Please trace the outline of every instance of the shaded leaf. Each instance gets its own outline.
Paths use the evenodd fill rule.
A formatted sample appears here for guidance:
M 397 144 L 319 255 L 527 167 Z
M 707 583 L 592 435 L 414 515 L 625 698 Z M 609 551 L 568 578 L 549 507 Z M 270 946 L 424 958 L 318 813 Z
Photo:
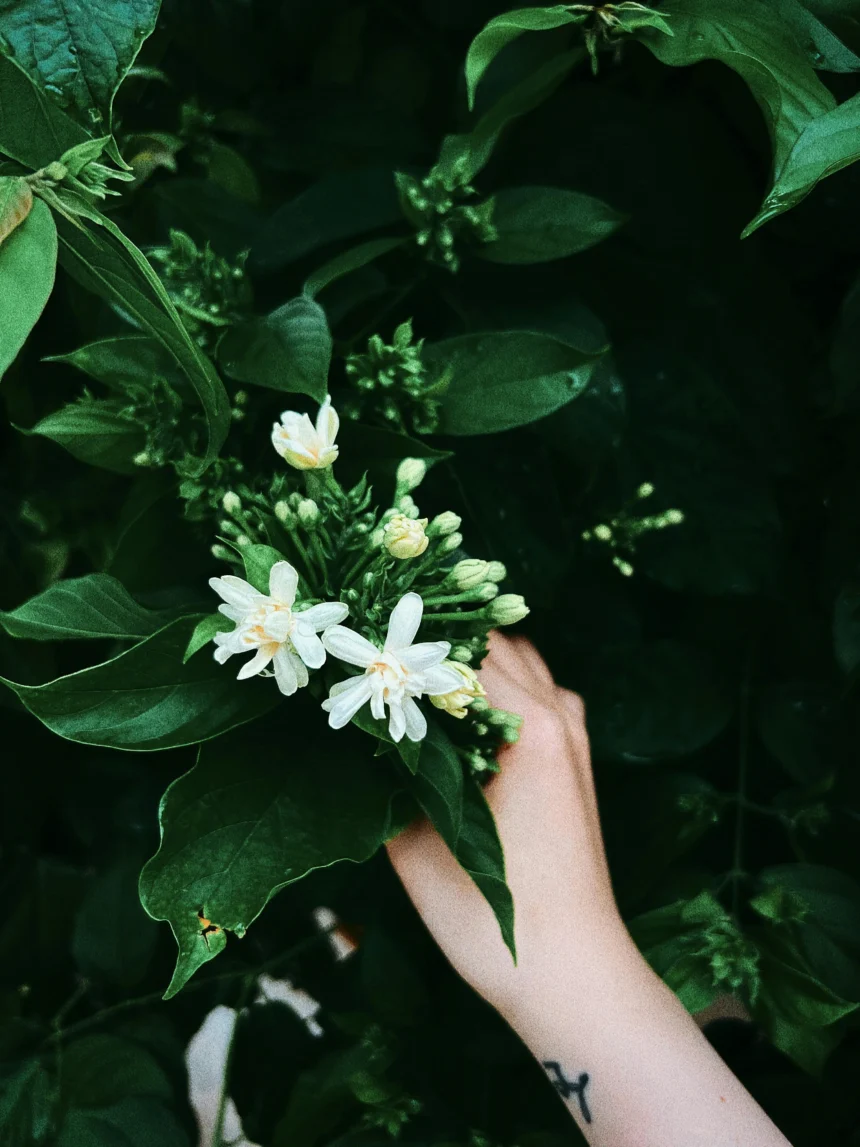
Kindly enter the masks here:
M 118 474 L 131 475 L 141 472 L 134 460 L 145 444 L 145 431 L 141 424 L 121 412 L 129 405 L 123 400 L 86 398 L 67 405 L 43 418 L 26 433 L 47 438 L 61 446 L 78 460 Z
M 1 176 L 0 181 L 0 244 L 28 217 L 33 205 L 33 195 L 30 187 L 26 180 L 20 177 Z
M 7 612 L 0 611 L 0 626 L 13 637 L 44 641 L 89 638 L 139 639 L 152 635 L 170 620 L 171 611 L 153 611 L 140 606 L 116 579 L 104 573 L 94 573 L 81 577 L 58 582 L 14 610 Z
M 464 789 L 463 766 L 449 739 L 436 722 L 429 722 L 427 736 L 422 746 L 419 769 L 410 782 L 410 789 L 423 810 L 452 851 L 456 851 L 463 823 L 463 811 Z
M 224 948 L 224 929 L 241 937 L 278 890 L 316 869 L 346 859 L 364 861 L 376 851 L 387 835 L 392 784 L 372 758 L 351 752 L 347 738 L 334 737 L 325 729 L 291 740 L 285 756 L 285 742 L 275 726 L 228 738 L 202 750 L 196 767 L 169 787 L 161 804 L 161 845 L 142 872 L 140 888 L 143 905 L 153 918 L 170 921 L 179 946 L 178 964 L 166 996 L 174 996 L 201 965 Z M 221 931 L 203 936 L 200 913 Z
M 135 383 L 150 386 L 154 376 L 167 376 L 175 371 L 176 360 L 159 341 L 144 335 L 126 335 L 107 338 L 86 344 L 67 354 L 46 357 L 44 361 L 72 365 L 90 377 L 113 389 L 123 389 L 122 383 Z
M 457 842 L 455 855 L 462 866 L 478 887 L 492 908 L 505 943 L 516 960 L 513 898 L 506 882 L 504 854 L 493 816 L 480 785 L 471 778 L 464 783 L 462 827 Z
M 235 627 L 233 622 L 220 613 L 215 613 L 201 619 L 193 630 L 183 657 L 183 663 L 187 662 L 192 656 L 211 642 L 217 633 L 231 630 Z
M 837 662 L 844 672 L 851 673 L 860 665 L 860 585 L 848 584 L 843 587 L 836 600 L 834 608 L 833 627 L 834 650 Z
M 594 197 L 566 189 L 547 187 L 518 187 L 498 192 L 494 197 L 493 223 L 500 236 L 497 240 L 477 248 L 476 254 L 491 262 L 518 264 L 537 263 L 566 257 L 595 245 L 610 235 L 624 223 L 626 217 Z
M 191 618 L 173 622 L 139 644 L 109 661 L 38 686 L 24 685 L 0 678 L 18 697 L 28 710 L 50 729 L 68 740 L 129 750 L 156 750 L 197 743 L 258 717 L 277 704 L 280 696 L 271 681 L 236 682 L 233 673 L 206 657 L 184 664 L 182 660 L 193 626 Z
M 56 1140 L 56 1147 L 146 1147 L 156 1144 L 160 1147 L 190 1147 L 189 1138 L 173 1114 L 162 1102 L 146 1097 L 127 1097 L 107 1107 L 71 1111 L 65 1120 Z
M 4 114 L 0 119 L 0 151 L 35 171 L 59 158 L 66 151 L 89 138 L 87 132 L 72 119 L 8 56 L 0 51 L 0 107 L 14 109 L 15 114 Z M 21 5 L 21 13 L 32 19 L 32 12 Z
M 264 318 L 256 318 L 234 326 L 227 332 L 219 345 L 218 356 L 225 373 L 238 381 L 262 386 L 288 393 L 302 393 L 322 402 L 327 392 L 329 368 L 332 350 L 332 340 L 325 314 L 320 305 L 310 298 L 301 296 L 288 302 Z
M 43 201 L 35 201 L 27 217 L 0 246 L 0 379 L 12 363 L 41 314 L 53 289 L 57 257 L 57 232 L 51 212 Z
M 333 258 L 309 276 L 303 287 L 303 293 L 313 299 L 329 285 L 344 276 L 367 265 L 383 255 L 404 245 L 405 240 L 401 238 L 383 238 L 368 241 L 348 250 Z

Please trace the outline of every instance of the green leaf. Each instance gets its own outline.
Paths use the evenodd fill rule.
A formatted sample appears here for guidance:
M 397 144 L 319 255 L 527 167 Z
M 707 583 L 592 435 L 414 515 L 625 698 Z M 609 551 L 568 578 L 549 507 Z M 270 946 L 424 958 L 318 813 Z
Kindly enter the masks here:
M 44 641 L 86 638 L 141 639 L 153 634 L 170 620 L 171 611 L 153 611 L 140 606 L 116 579 L 104 573 L 94 573 L 81 577 L 58 582 L 14 610 L 8 612 L 0 611 L 0 626 L 13 637 Z
M 338 434 L 340 453 L 337 463 L 337 472 L 341 482 L 352 483 L 359 481 L 363 473 L 368 473 L 372 481 L 392 479 L 400 462 L 410 457 L 424 460 L 428 466 L 452 456 L 451 452 L 435 448 L 422 439 L 416 439 L 393 430 L 343 419 Z
M 55 1141 L 55 1147 L 154 1147 L 191 1147 L 188 1135 L 178 1122 L 176 1116 L 161 1102 L 148 1097 L 127 1097 L 107 1107 L 70 1111 Z
M 309 276 L 303 287 L 303 294 L 313 299 L 329 285 L 344 276 L 365 266 L 391 251 L 403 246 L 406 241 L 402 238 L 381 238 L 362 243 L 334 257 Z
M 137 1096 L 150 1096 L 169 1101 L 172 1097 L 172 1088 L 168 1079 L 152 1055 L 143 1048 L 127 1039 L 107 1034 L 93 1034 L 74 1040 L 64 1049 L 61 1100 L 67 1105 L 78 1108 L 105 1107 L 128 1097 Z
M 112 389 L 124 390 L 124 384 L 135 383 L 150 386 L 153 376 L 167 377 L 176 370 L 176 360 L 161 343 L 150 337 L 142 335 L 113 336 L 90 343 L 66 354 L 46 357 L 43 361 L 70 365 Z
M 38 1058 L 33 1058 L 14 1068 L 10 1073 L 0 1076 L 0 1131 L 3 1137 L 4 1147 L 31 1147 L 35 1143 L 43 1142 L 46 1134 L 51 1126 L 55 1097 L 55 1083 Z
M 123 0 L 100 7 L 97 12 L 81 0 L 39 0 L 38 27 L 34 29 L 32 8 L 18 0 L 3 0 L 0 4 L 0 33 L 4 38 L 4 51 L 10 51 L 18 65 L 63 108 L 69 108 L 88 129 L 99 123 L 109 130 L 113 97 L 135 59 L 143 41 L 153 31 L 161 0 Z
M 584 48 L 554 56 L 498 100 L 496 104 L 480 118 L 477 124 L 467 133 L 445 136 L 434 171 L 451 179 L 456 183 L 469 182 L 486 166 L 503 131 L 510 122 L 536 108 L 553 94 L 574 67 L 585 55 Z
M 78 970 L 91 982 L 105 982 L 128 990 L 144 978 L 153 955 L 159 930 L 156 924 L 143 911 L 137 893 L 141 858 L 124 842 L 122 855 L 94 879 L 77 914 L 71 941 L 71 952 Z
M 805 126 L 775 177 L 774 184 L 757 215 L 743 231 L 742 236 L 747 237 L 765 223 L 795 206 L 809 194 L 820 180 L 836 172 L 860 159 L 860 93 L 834 109 L 813 119 Z
M 272 568 L 276 563 L 284 560 L 283 555 L 273 547 L 262 544 L 256 544 L 243 547 L 241 551 L 247 581 L 261 593 L 269 594 L 269 575 Z
M 15 176 L 1 176 L 0 181 L 0 244 L 28 217 L 33 205 L 33 195 L 29 185 L 24 178 Z
M 267 316 L 236 325 L 227 331 L 218 348 L 219 361 L 228 376 L 241 382 L 263 386 L 286 393 L 302 393 L 322 402 L 327 392 L 329 369 L 332 351 L 332 340 L 324 310 L 312 298 L 301 296 L 288 302 Z
M 463 793 L 463 821 L 455 852 L 459 862 L 478 887 L 493 910 L 506 945 L 516 960 L 516 952 L 514 925 L 514 901 L 506 881 L 504 855 L 494 819 L 481 787 L 473 778 L 465 783 Z
M 0 120 L 0 151 L 28 168 L 36 170 L 59 158 L 64 152 L 88 139 L 88 133 L 61 110 L 59 106 L 10 58 L 0 50 L 0 108 L 14 110 L 14 114 L 4 113 Z M 32 18 L 32 11 L 21 5 L 21 12 Z
M 129 475 L 140 473 L 140 468 L 135 465 L 134 458 L 143 450 L 145 443 L 145 431 L 141 424 L 122 413 L 128 404 L 126 400 L 85 398 L 65 406 L 42 419 L 25 433 L 48 438 L 64 448 L 78 460 L 118 474 Z
M 51 212 L 44 202 L 37 200 L 26 218 L 0 246 L 0 379 L 12 363 L 41 314 L 53 289 L 57 257 L 57 232 Z
M 422 742 L 413 742 L 405 738 L 398 742 L 394 741 L 388 731 L 389 722 L 387 717 L 383 719 L 373 718 L 369 706 L 365 704 L 353 718 L 351 723 L 380 742 L 379 751 L 386 745 L 395 750 L 409 771 L 414 774 L 417 770 L 422 748 Z
M 60 260 L 68 272 L 85 287 L 121 309 L 174 359 L 192 386 L 203 408 L 208 434 L 207 448 L 203 458 L 197 460 L 192 472 L 200 473 L 216 458 L 230 427 L 230 403 L 223 385 L 211 363 L 187 332 L 163 285 L 147 259 L 113 222 L 75 198 L 72 204 L 93 226 L 76 226 L 64 219 L 59 219 Z
M 591 683 L 585 690 L 593 748 L 597 757 L 632 762 L 675 758 L 700 750 L 720 733 L 732 716 L 733 702 L 725 683 L 715 671 L 709 658 L 695 648 L 673 640 L 660 640 L 644 645 L 621 645 L 607 648 L 600 653 L 591 669 Z
M 455 853 L 462 828 L 464 791 L 463 766 L 448 737 L 436 722 L 428 722 L 428 732 L 422 747 L 419 771 L 411 778 L 410 789 L 423 810 L 450 848 Z
M 842 587 L 834 605 L 833 632 L 834 651 L 837 662 L 845 673 L 852 673 L 860 664 L 860 586 L 850 583 Z
M 837 765 L 836 720 L 839 709 L 839 699 L 828 685 L 800 682 L 789 682 L 769 686 L 761 691 L 756 712 L 756 726 L 762 741 L 769 752 L 795 781 L 804 785 L 814 784 L 833 774 Z
M 215 613 L 201 619 L 195 627 L 192 633 L 183 657 L 184 665 L 192 656 L 211 642 L 217 633 L 233 630 L 235 624 L 220 613 Z
M 556 5 L 551 7 L 520 9 L 505 13 L 492 19 L 473 40 L 468 50 L 465 66 L 468 99 L 470 110 L 474 105 L 476 90 L 485 72 L 502 48 L 527 31 L 541 31 L 554 29 L 563 26 L 581 23 L 589 17 L 589 12 L 571 12 L 568 5 Z
M 585 194 L 560 188 L 542 187 L 519 187 L 498 192 L 494 197 L 493 223 L 498 232 L 499 239 L 475 249 L 478 256 L 492 262 L 515 264 L 538 263 L 566 257 L 594 246 L 610 235 L 622 225 L 626 218 L 598 199 Z
M 601 357 L 586 353 L 552 335 L 526 331 L 505 331 L 496 333 L 477 333 L 460 336 L 426 346 L 425 361 L 432 367 L 450 372 L 452 380 L 442 406 L 442 431 L 452 435 L 471 435 L 492 433 L 528 424 L 552 413 L 581 394 L 589 384 Z
M 834 97 L 818 78 L 807 58 L 806 51 L 775 6 L 752 0 L 676 0 L 671 11 L 674 36 L 670 37 L 645 29 L 637 35 L 660 61 L 671 66 L 688 66 L 706 59 L 718 60 L 734 70 L 744 79 L 764 115 L 771 138 L 773 154 L 772 183 L 777 182 L 800 135 L 811 121 L 832 111 L 835 105 Z
M 792 30 L 797 40 L 806 47 L 810 63 L 817 69 L 841 73 L 860 71 L 860 58 L 850 48 L 846 46 L 830 28 L 818 18 L 812 9 L 815 3 L 804 3 L 799 0 L 773 0 L 780 17 Z
M 78 742 L 121 749 L 147 751 L 178 747 L 209 739 L 262 715 L 278 703 L 280 696 L 270 680 L 236 681 L 232 671 L 205 657 L 182 665 L 193 624 L 191 618 L 179 619 L 113 659 L 41 685 L 24 685 L 0 678 L 44 725 L 64 738 Z
M 161 845 L 141 874 L 140 890 L 143 907 L 156 919 L 169 920 L 179 947 L 178 964 L 165 998 L 175 995 L 200 966 L 223 950 L 225 929 L 242 937 L 275 893 L 313 870 L 344 860 L 362 861 L 370 857 L 387 837 L 392 783 L 370 755 L 357 754 L 347 735 L 334 735 L 305 712 L 302 736 L 284 740 L 280 722 L 235 735 L 202 749 L 196 768 L 171 784 L 160 803 Z M 200 913 L 221 931 L 203 936 Z

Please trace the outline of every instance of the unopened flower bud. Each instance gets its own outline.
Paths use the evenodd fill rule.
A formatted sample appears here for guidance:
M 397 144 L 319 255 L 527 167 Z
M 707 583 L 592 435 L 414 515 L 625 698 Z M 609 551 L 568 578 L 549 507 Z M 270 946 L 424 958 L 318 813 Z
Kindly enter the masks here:
M 474 670 L 470 667 L 459 662 L 447 661 L 442 664 L 457 671 L 462 678 L 462 683 L 457 689 L 442 695 L 431 696 L 430 701 L 437 708 L 460 720 L 467 715 L 467 708 L 477 698 L 482 698 L 486 695 L 484 688 L 479 681 Z
M 449 655 L 450 659 L 457 662 L 467 663 L 471 661 L 473 655 L 471 649 L 467 646 L 459 645 L 453 647 Z
M 393 557 L 402 560 L 418 557 L 426 550 L 429 543 L 425 530 L 428 519 L 414 519 L 403 514 L 397 514 L 385 525 L 383 541 L 386 549 Z
M 628 562 L 617 557 L 613 559 L 613 563 L 622 575 L 629 578 L 634 572 L 633 566 Z
M 396 474 L 396 486 L 399 494 L 404 494 L 418 487 L 426 475 L 427 467 L 424 461 L 414 458 L 406 458 L 399 464 Z
M 245 547 L 251 544 L 251 540 L 247 535 L 243 534 L 239 534 L 236 538 L 236 544 L 241 547 Z
M 446 511 L 438 515 L 431 521 L 427 532 L 430 537 L 445 537 L 459 530 L 462 520 L 460 516 L 450 511 Z
M 299 503 L 296 512 L 300 523 L 307 528 L 312 528 L 319 522 L 320 516 L 319 508 L 316 502 L 311 499 L 302 499 Z
M 222 502 L 223 509 L 229 514 L 234 515 L 241 511 L 242 505 L 240 497 L 234 491 L 228 491 L 223 495 Z
M 683 523 L 685 516 L 683 512 L 679 509 L 671 509 L 666 511 L 665 516 L 665 520 L 668 524 L 675 525 Z
M 455 532 L 446 536 L 440 543 L 438 549 L 440 554 L 452 553 L 462 546 L 463 538 L 460 532 Z
M 594 527 L 593 533 L 596 538 L 602 541 L 609 541 L 612 537 L 612 531 L 611 527 L 605 524 L 600 524 Z
M 487 580 L 489 564 L 485 561 L 480 559 L 464 559 L 454 565 L 445 581 L 459 590 L 467 590 L 475 588 Z
M 650 497 L 654 492 L 654 488 L 653 484 L 649 482 L 645 482 L 640 485 L 637 491 L 637 498 L 644 499 Z
M 274 507 L 274 512 L 277 519 L 284 524 L 289 525 L 294 521 L 294 514 L 290 507 L 286 501 L 278 501 Z
M 211 546 L 211 552 L 213 556 L 221 560 L 230 560 L 233 556 L 230 550 L 225 545 L 218 543 L 216 543 Z
M 398 509 L 401 515 L 414 519 L 418 519 L 419 511 L 417 505 L 408 493 L 398 499 L 397 504 Z
M 513 594 L 503 594 L 490 603 L 488 607 L 488 615 L 492 622 L 499 625 L 511 625 L 517 623 L 528 615 L 530 611 L 521 595 Z
M 485 582 L 478 586 L 475 590 L 471 591 L 473 600 L 480 602 L 487 602 L 492 600 L 498 596 L 499 588 L 497 584 L 492 582 Z
M 487 579 L 492 582 L 499 583 L 504 580 L 507 575 L 507 570 L 502 562 L 493 560 L 487 563 Z
M 385 535 L 385 530 L 383 526 L 379 526 L 373 531 L 370 537 L 370 542 L 372 547 L 377 548 L 381 547 L 384 543 Z

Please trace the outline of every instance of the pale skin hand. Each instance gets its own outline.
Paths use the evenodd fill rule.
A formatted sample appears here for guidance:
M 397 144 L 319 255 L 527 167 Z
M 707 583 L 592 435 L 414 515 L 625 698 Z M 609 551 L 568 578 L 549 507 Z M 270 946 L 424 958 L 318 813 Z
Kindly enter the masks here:
M 789 1147 L 788 1143 L 706 1041 L 693 1020 L 649 968 L 631 941 L 615 904 L 602 842 L 582 700 L 556 685 L 540 655 L 527 640 L 494 634 L 481 677 L 492 704 L 524 716 L 520 741 L 500 754 L 501 771 L 485 787 L 504 848 L 508 882 L 513 893 L 518 961 L 515 966 L 488 905 L 427 821 L 412 825 L 388 845 L 389 856 L 417 910 L 454 968 L 510 1023 L 546 1070 L 592 1147 Z

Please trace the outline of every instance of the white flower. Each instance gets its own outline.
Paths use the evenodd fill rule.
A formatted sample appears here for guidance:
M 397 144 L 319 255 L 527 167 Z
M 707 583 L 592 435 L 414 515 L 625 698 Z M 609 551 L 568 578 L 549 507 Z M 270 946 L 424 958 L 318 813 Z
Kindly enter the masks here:
M 425 694 L 432 696 L 451 692 L 462 684 L 462 677 L 454 670 L 441 664 L 450 650 L 450 642 L 444 641 L 412 644 L 421 622 L 423 602 L 418 593 L 410 592 L 400 599 L 391 614 L 386 640 L 382 650 L 355 632 L 337 624 L 324 631 L 322 641 L 329 653 L 348 663 L 364 669 L 364 674 L 350 678 L 333 686 L 323 707 L 329 714 L 329 725 L 336 729 L 345 726 L 369 700 L 374 718 L 384 719 L 386 704 L 389 709 L 389 734 L 398 743 L 405 734 L 414 743 L 423 739 L 427 731 L 426 720 L 415 699 Z
M 210 579 L 209 584 L 225 601 L 218 610 L 237 624 L 233 631 L 215 634 L 215 659 L 222 664 L 233 654 L 253 652 L 254 656 L 241 667 L 237 679 L 245 679 L 265 671 L 271 662 L 279 689 L 287 697 L 308 684 L 308 668 L 319 668 L 325 661 L 325 649 L 317 633 L 345 619 L 349 611 L 345 604 L 338 602 L 324 602 L 301 612 L 293 612 L 298 580 L 297 571 L 285 560 L 272 565 L 269 577 L 269 595 L 261 593 L 242 578 L 232 575 Z
M 315 427 L 306 413 L 301 415 L 294 411 L 284 411 L 281 415 L 281 423 L 274 423 L 272 431 L 272 442 L 276 451 L 293 467 L 300 470 L 322 469 L 331 466 L 337 458 L 339 450 L 334 442 L 339 428 L 339 418 L 331 403 L 329 396 L 319 409 Z

